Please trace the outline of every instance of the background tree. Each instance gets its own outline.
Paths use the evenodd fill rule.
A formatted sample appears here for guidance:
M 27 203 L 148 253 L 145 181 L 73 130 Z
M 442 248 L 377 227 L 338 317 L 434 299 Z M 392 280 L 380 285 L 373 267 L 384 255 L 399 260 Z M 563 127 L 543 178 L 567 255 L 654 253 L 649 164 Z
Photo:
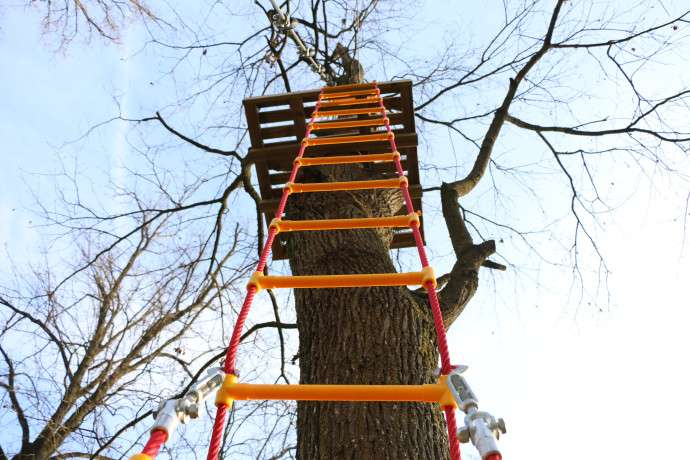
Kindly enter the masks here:
M 237 111 L 241 97 L 315 87 L 316 79 L 291 51 L 292 46 L 270 22 L 267 5 L 211 5 L 198 23 L 181 8 L 174 22 L 152 7 L 145 50 L 171 62 L 169 76 L 151 83 L 174 88 L 179 96 L 137 117 L 126 111 L 99 131 L 126 120 L 132 126 L 130 144 L 139 154 L 111 181 L 117 197 L 103 204 L 79 192 L 80 179 L 72 176 L 59 211 L 44 207 L 43 218 L 80 243 L 78 261 L 50 276 L 43 270 L 2 290 L 5 399 L 10 402 L 19 427 L 6 455 L 55 452 L 58 459 L 90 452 L 113 458 L 125 453 L 129 442 L 117 442 L 126 431 L 115 410 L 134 406 L 131 399 L 175 395 L 185 384 L 160 385 L 165 375 L 196 374 L 216 361 L 227 334 L 212 320 L 217 314 L 232 317 L 246 272 L 252 268 L 263 239 L 262 223 L 253 231 L 244 214 L 258 196 L 252 185 L 242 115 Z M 545 262 L 556 268 L 574 267 L 573 286 L 583 301 L 599 300 L 595 289 L 608 273 L 597 239 L 599 216 L 615 207 L 606 200 L 611 166 L 628 159 L 644 173 L 663 173 L 662 179 L 686 181 L 682 169 L 687 147 L 686 86 L 668 72 L 664 87 L 650 83 L 644 73 L 682 58 L 672 54 L 686 43 L 688 13 L 643 3 L 618 8 L 581 2 L 526 2 L 502 7 L 493 17 L 493 35 L 476 44 L 454 27 L 448 30 L 453 42 L 428 32 L 419 43 L 409 42 L 414 28 L 425 29 L 426 23 L 410 21 L 418 11 L 413 3 L 371 1 L 361 4 L 314 1 L 292 7 L 300 35 L 335 79 L 352 78 L 352 68 L 333 50 L 341 42 L 372 79 L 413 78 L 420 128 L 431 140 L 440 125 L 470 154 L 431 156 L 425 184 L 433 202 L 440 204 L 454 253 L 441 295 L 447 326 L 457 318 L 477 289 L 479 267 L 494 250 L 495 244 L 481 235 L 517 235 L 516 246 L 534 259 L 530 262 L 504 261 L 514 270 L 527 271 Z M 257 367 L 242 379 L 295 381 L 288 352 L 296 347 L 285 328 L 299 327 L 300 380 L 336 383 L 417 383 L 428 380 L 437 360 L 427 305 L 416 293 L 401 289 L 362 289 L 362 302 L 345 304 L 336 291 L 296 292 L 294 316 L 287 299 L 271 296 L 266 310 L 275 317 L 255 327 L 277 328 L 276 335 L 257 334 L 254 349 L 242 348 L 241 356 L 278 358 L 280 373 Z M 364 456 L 402 458 L 422 448 L 425 458 L 442 458 L 446 449 L 441 415 L 416 404 L 393 410 L 385 404 L 304 404 L 298 414 L 298 458 Z M 233 415 L 223 451 L 229 459 L 243 451 L 261 459 L 295 454 L 290 426 L 295 411 L 291 405 L 256 403 Z M 329 258 L 333 272 L 391 271 L 412 266 L 411 258 L 388 258 L 386 231 L 356 231 L 341 239 L 332 233 L 322 245 L 341 249 Z M 294 274 L 307 274 L 323 263 L 317 253 L 298 249 L 318 244 L 313 235 L 294 235 L 289 242 Z M 517 184 L 544 207 L 540 222 L 517 227 L 510 184 Z M 400 204 L 398 195 L 358 194 L 361 206 L 346 210 L 349 216 L 379 215 Z M 297 217 L 329 215 L 335 204 L 316 194 L 295 199 L 288 212 Z M 544 143 L 539 155 L 511 151 L 500 140 L 514 139 L 522 130 Z M 312 171 L 310 177 L 357 178 L 368 172 L 357 167 Z M 272 423 L 255 435 L 237 427 L 248 411 Z M 568 218 L 550 200 L 556 185 L 569 191 Z M 593 112 L 591 99 L 599 100 L 615 87 L 617 104 Z M 95 16 L 80 9 L 73 22 L 62 22 L 63 38 L 75 36 L 71 25 Z M 29 333 L 39 338 L 31 352 L 9 344 Z M 57 354 L 63 371 L 51 370 L 44 382 L 35 377 Z M 205 443 L 183 435 L 176 455 Z M 338 338 L 344 353 L 321 348 L 325 336 Z M 371 267 L 354 266 L 362 247 L 371 257 Z M 390 325 L 390 341 L 379 342 L 379 322 Z M 400 437 L 393 427 L 410 426 L 409 420 L 423 420 Z M 458 209 L 457 200 L 472 192 L 477 200 Z M 77 320 L 88 312 L 95 320 L 86 328 Z M 335 312 L 324 325 L 320 309 Z M 430 44 L 447 42 L 439 54 Z M 516 214 L 531 215 L 525 205 Z M 174 36 L 164 25 L 175 23 Z M 303 414 L 316 410 L 320 419 Z M 342 425 L 342 418 L 360 422 Z M 135 430 L 144 434 L 146 422 Z

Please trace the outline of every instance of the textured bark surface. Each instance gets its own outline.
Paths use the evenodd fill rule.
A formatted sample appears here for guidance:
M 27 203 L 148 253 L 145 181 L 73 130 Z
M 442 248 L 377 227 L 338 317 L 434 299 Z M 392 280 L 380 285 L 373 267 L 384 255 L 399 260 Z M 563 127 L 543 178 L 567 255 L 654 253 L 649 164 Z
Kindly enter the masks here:
M 298 289 L 295 294 L 300 343 L 301 383 L 344 384 L 420 384 L 433 382 L 432 373 L 437 366 L 438 352 L 434 327 L 428 305 L 404 287 L 375 287 L 377 288 Z M 298 441 L 297 458 L 301 460 L 328 459 L 449 459 L 445 421 L 438 405 L 426 403 L 388 403 L 304 402 L 298 404 Z M 372 273 L 396 272 L 388 251 L 393 229 L 360 229 L 291 233 L 287 242 L 293 275 Z M 292 194 L 286 212 L 288 220 L 390 216 L 401 206 L 403 198 L 400 190 Z M 378 178 L 371 170 L 360 164 L 301 168 L 300 182 L 344 181 Z

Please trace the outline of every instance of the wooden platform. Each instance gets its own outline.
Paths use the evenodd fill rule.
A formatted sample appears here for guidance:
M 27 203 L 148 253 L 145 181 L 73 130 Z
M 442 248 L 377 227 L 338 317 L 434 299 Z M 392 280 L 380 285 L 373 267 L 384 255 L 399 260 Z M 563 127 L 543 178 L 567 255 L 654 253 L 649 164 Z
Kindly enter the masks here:
M 261 197 L 260 210 L 264 215 L 267 225 L 273 219 L 281 196 L 283 186 L 288 179 L 296 156 L 321 90 L 314 90 L 248 98 L 243 101 L 251 143 L 249 158 L 255 165 Z M 401 156 L 401 162 L 409 181 L 409 188 L 415 210 L 422 210 L 422 190 L 419 177 L 417 150 L 418 141 L 415 126 L 412 93 L 412 83 L 409 79 L 401 81 L 378 83 L 395 137 L 395 141 Z M 326 153 L 346 154 L 354 150 L 351 144 L 309 146 L 306 150 L 305 157 L 322 156 Z M 372 141 L 357 144 L 357 151 L 363 154 L 385 153 L 392 151 L 387 142 Z M 391 248 L 399 248 L 416 246 L 410 229 L 396 229 Z M 279 233 L 273 245 L 273 260 L 287 259 L 284 235 Z M 372 163 L 374 169 L 382 173 L 384 178 L 397 176 L 394 163 L 390 162 Z M 355 129 L 362 135 L 377 131 L 377 127 L 368 126 Z M 328 130 L 318 130 L 318 136 L 329 136 Z M 360 108 L 361 104 L 337 108 Z M 404 205 L 397 214 L 407 214 Z M 419 227 L 424 236 L 423 219 Z

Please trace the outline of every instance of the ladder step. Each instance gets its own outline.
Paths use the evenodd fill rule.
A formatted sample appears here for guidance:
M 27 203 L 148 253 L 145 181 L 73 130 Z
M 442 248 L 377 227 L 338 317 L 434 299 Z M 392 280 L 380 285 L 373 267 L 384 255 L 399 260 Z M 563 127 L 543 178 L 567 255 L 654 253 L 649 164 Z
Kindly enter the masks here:
M 329 100 L 332 99 L 344 97 L 368 96 L 373 96 L 378 95 L 375 89 L 368 89 L 370 90 L 350 91 L 344 91 L 336 93 L 325 93 L 324 98 Z
M 351 105 L 369 104 L 374 103 L 379 104 L 379 97 L 374 97 L 372 98 L 363 98 L 359 99 L 351 98 L 346 98 L 332 101 L 324 102 L 319 102 L 319 108 L 332 107 Z
M 340 110 L 320 111 L 316 112 L 316 118 L 331 116 L 356 115 L 357 114 L 378 114 L 382 113 L 382 109 L 379 107 L 370 107 L 372 108 L 367 108 L 345 109 Z
M 407 184 L 407 177 L 402 178 L 396 178 L 375 180 L 359 181 L 337 182 L 311 183 L 286 183 L 284 188 L 288 189 L 292 193 L 331 191 L 358 190 L 366 189 L 389 188 L 399 188 L 403 182 Z
M 447 376 L 443 376 L 436 384 L 408 385 L 320 385 L 316 384 L 282 385 L 235 383 L 236 377 L 230 374 L 226 378 L 216 397 L 216 403 L 222 403 L 230 406 L 234 400 L 287 400 L 310 401 L 413 401 L 435 403 L 440 403 L 442 407 L 448 406 L 457 407 L 449 387 L 446 382 Z
M 302 166 L 334 164 L 358 163 L 384 161 L 394 161 L 394 158 L 400 154 L 386 153 L 384 154 L 350 155 L 342 156 L 304 158 L 306 157 L 299 158 L 299 164 Z
M 301 221 L 297 221 L 274 219 L 268 227 L 275 227 L 280 231 L 328 230 L 345 229 L 370 228 L 395 227 L 409 227 L 412 221 L 416 221 L 419 226 L 419 219 L 418 214 L 414 213 L 409 215 L 390 217 L 368 218 L 340 219 L 311 220 Z
M 377 118 L 360 120 L 340 121 L 330 122 L 312 123 L 312 130 L 345 128 L 349 128 L 369 126 L 384 126 L 386 118 L 381 117 Z
M 436 284 L 434 272 L 431 267 L 426 267 L 420 272 L 396 273 L 370 274 L 331 275 L 297 276 L 266 276 L 261 272 L 255 271 L 250 278 L 247 289 L 254 285 L 257 290 L 264 289 L 287 288 L 329 288 L 352 287 L 395 286 L 420 285 L 425 286 L 429 280 Z
M 383 133 L 361 135 L 332 137 L 312 138 L 306 138 L 301 142 L 306 142 L 307 146 L 351 143 L 375 141 L 386 141 L 394 134 L 386 132 L 381 132 Z
M 367 89 L 375 89 L 376 82 L 370 83 L 353 84 L 345 85 L 324 87 L 324 94 L 329 94 L 338 93 L 342 91 L 362 90 Z

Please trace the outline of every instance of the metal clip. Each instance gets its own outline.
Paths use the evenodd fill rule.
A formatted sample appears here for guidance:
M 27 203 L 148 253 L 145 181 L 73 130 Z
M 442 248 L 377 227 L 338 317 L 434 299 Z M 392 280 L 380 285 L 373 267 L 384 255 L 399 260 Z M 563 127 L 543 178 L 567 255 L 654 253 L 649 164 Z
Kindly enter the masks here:
M 200 407 L 201 403 L 205 400 L 222 385 L 225 375 L 223 368 L 210 368 L 206 376 L 196 382 L 188 391 L 183 398 L 166 400 L 160 402 L 158 407 L 153 413 L 155 421 L 151 432 L 158 430 L 164 430 L 169 436 L 175 429 L 179 422 L 186 424 L 192 419 L 197 419 L 201 416 Z
M 273 25 L 277 27 L 279 31 L 284 33 L 289 31 L 295 28 L 299 23 L 297 19 L 291 19 L 289 14 L 284 14 L 284 19 L 281 19 L 281 14 L 276 14 L 272 16 Z
M 464 426 L 458 429 L 456 434 L 461 443 L 465 443 L 471 441 L 480 453 L 482 460 L 486 460 L 491 455 L 500 455 L 497 442 L 501 433 L 506 434 L 505 422 L 501 418 L 497 419 L 487 412 L 478 411 L 478 401 L 462 374 L 467 370 L 467 366 L 456 366 L 448 375 L 446 381 L 459 409 L 465 412 Z
M 298 48 L 297 52 L 298 56 L 306 58 L 315 56 L 315 50 L 306 47 L 304 48 L 298 47 Z

